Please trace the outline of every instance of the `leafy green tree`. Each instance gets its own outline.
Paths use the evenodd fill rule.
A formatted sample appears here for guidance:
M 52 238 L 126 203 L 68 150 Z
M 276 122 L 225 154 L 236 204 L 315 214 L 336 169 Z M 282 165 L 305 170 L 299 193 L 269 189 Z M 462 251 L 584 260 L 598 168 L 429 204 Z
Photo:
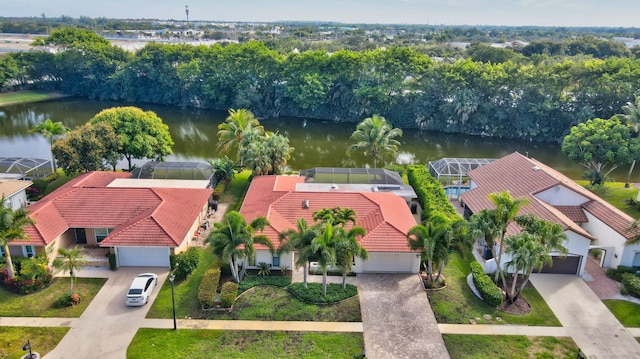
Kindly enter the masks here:
M 624 114 L 618 115 L 623 119 L 627 125 L 631 130 L 634 138 L 638 138 L 640 131 L 640 96 L 635 96 L 635 102 L 629 102 L 624 106 L 622 107 Z M 636 163 L 636 158 L 634 158 L 632 162 L 626 179 L 625 188 L 629 188 L 630 184 L 630 178 Z
M 168 126 L 163 123 L 161 118 L 151 111 L 144 111 L 140 108 L 128 106 L 130 107 L 117 107 L 106 109 L 97 114 L 91 121 L 92 124 L 103 122 L 110 124 L 113 128 L 115 132 L 122 141 L 121 153 L 128 161 L 129 170 L 132 169 L 132 159 L 137 158 L 137 159 L 148 158 L 157 160 L 161 160 L 166 156 L 172 153 L 171 148 L 174 144 L 169 131 Z
M 637 139 L 632 137 L 628 127 L 620 122 L 616 116 L 608 120 L 597 118 L 579 124 L 571 128 L 571 132 L 565 137 L 562 146 L 562 151 L 572 160 L 586 167 L 588 171 L 583 176 L 589 180 L 591 185 L 601 185 L 610 173 L 621 165 L 630 163 L 640 154 L 640 146 Z
M 242 144 L 241 144 L 244 133 L 254 130 L 258 134 L 264 134 L 264 129 L 260 124 L 251 111 L 244 109 L 234 110 L 236 109 L 229 109 L 229 115 L 224 122 L 218 125 L 218 142 L 216 146 L 218 151 L 224 154 L 229 154 L 235 151 L 237 160 L 241 161 Z
M 55 139 L 65 134 L 71 130 L 61 122 L 54 122 L 50 119 L 46 119 L 44 122 L 40 123 L 32 128 L 30 132 L 34 133 L 38 133 L 45 137 L 48 141 L 50 145 L 50 149 L 52 149 Z M 56 162 L 52 152 L 52 164 L 55 172 L 56 168 Z
M 504 191 L 497 193 L 491 193 L 487 196 L 495 206 L 494 212 L 494 218 L 500 238 L 500 243 L 498 253 L 496 260 L 497 267 L 494 282 L 498 282 L 498 277 L 502 279 L 503 288 L 507 289 L 505 276 L 502 267 L 502 257 L 507 227 L 513 222 L 514 222 L 521 208 L 529 203 L 528 199 L 524 197 L 518 198 L 513 198 L 509 191 Z
M 288 229 L 280 233 L 279 236 L 281 244 L 278 250 L 279 253 L 287 253 L 295 250 L 298 254 L 295 263 L 296 268 L 303 268 L 304 287 L 307 288 L 308 267 L 308 263 L 316 258 L 310 249 L 311 249 L 312 240 L 318 236 L 318 232 L 316 228 L 307 224 L 306 220 L 301 218 L 297 220 L 297 229 Z
M 104 123 L 100 123 L 92 124 L 88 123 L 69 133 L 66 137 L 55 142 L 52 148 L 52 152 L 54 156 L 58 161 L 61 167 L 66 173 L 71 174 L 79 172 L 103 170 L 109 166 L 115 171 L 117 162 L 122 158 L 121 152 L 122 142 L 122 138 L 115 133 L 111 125 Z
M 382 116 L 374 115 L 365 119 L 357 125 L 356 129 L 353 133 L 350 138 L 357 142 L 349 147 L 349 151 L 363 151 L 365 155 L 371 157 L 374 163 L 374 168 L 377 167 L 377 161 L 382 160 L 386 158 L 395 156 L 401 143 L 394 138 L 402 136 L 402 130 L 398 128 L 393 128 Z
M 79 247 L 74 247 L 70 249 L 62 248 L 58 249 L 58 258 L 60 258 L 60 262 L 57 262 L 58 267 L 55 269 L 60 269 L 64 272 L 68 271 L 70 276 L 70 289 L 69 294 L 71 295 L 73 292 L 73 284 L 76 272 L 82 269 L 82 266 L 87 263 L 83 253 L 83 248 Z
M 335 226 L 340 225 L 345 226 L 349 223 L 355 226 L 356 222 L 356 218 L 357 214 L 353 209 L 347 208 L 342 208 L 338 206 L 331 208 L 324 208 L 320 210 L 316 211 L 312 214 L 312 218 L 317 222 L 325 223 L 329 223 Z
M 28 235 L 25 232 L 25 227 L 33 224 L 36 222 L 29 217 L 27 209 L 23 207 L 13 210 L 9 204 L 5 203 L 5 197 L 3 193 L 0 203 L 0 245 L 3 246 L 8 274 L 9 278 L 13 278 L 15 274 L 10 252 L 9 245 L 11 241 L 23 239 L 29 239 Z
M 254 258 L 255 254 L 254 244 L 256 243 L 265 245 L 273 251 L 274 249 L 273 243 L 264 235 L 255 235 L 255 231 L 260 231 L 266 227 L 269 223 L 267 219 L 263 217 L 257 217 L 249 225 L 242 215 L 236 211 L 232 211 L 227 213 L 222 221 L 216 222 L 207 239 L 211 246 L 216 257 L 223 261 L 228 262 L 232 273 L 233 280 L 237 283 L 243 280 L 249 261 Z M 243 263 L 241 272 L 239 270 L 239 260 Z

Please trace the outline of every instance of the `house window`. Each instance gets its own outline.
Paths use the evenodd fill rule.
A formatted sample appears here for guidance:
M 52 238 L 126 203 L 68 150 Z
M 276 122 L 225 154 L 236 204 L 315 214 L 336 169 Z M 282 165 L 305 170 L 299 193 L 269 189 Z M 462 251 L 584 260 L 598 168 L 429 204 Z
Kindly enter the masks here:
M 35 256 L 34 246 L 22 246 L 23 254 L 24 257 L 30 258 Z
M 0 258 L 3 257 L 5 257 L 5 251 L 4 246 L 0 246 Z
M 107 228 L 95 228 L 95 232 L 96 242 L 99 243 L 103 241 L 109 234 L 113 229 Z
M 280 259 L 278 254 L 276 253 L 275 252 L 272 258 L 272 263 L 273 267 L 279 267 L 280 265 Z

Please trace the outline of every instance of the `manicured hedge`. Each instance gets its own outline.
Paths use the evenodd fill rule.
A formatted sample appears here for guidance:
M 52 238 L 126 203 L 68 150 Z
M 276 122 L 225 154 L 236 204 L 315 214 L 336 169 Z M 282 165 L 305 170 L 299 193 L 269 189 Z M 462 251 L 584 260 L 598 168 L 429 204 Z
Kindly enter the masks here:
M 623 289 L 626 294 L 631 295 L 635 297 L 640 298 L 640 277 L 634 273 L 622 273 L 622 279 Z
M 626 266 L 618 266 L 617 268 L 613 268 L 607 269 L 606 274 L 608 277 L 616 281 L 621 282 L 622 282 L 622 278 L 623 274 L 628 273 L 630 273 L 635 274 L 637 270 L 635 268 Z
M 481 264 L 476 261 L 470 263 L 471 272 L 474 284 L 487 304 L 496 307 L 502 304 L 503 298 L 502 292 L 500 288 L 494 284 L 491 279 L 485 272 Z
M 423 218 L 429 217 L 434 211 L 438 211 L 444 214 L 452 223 L 462 218 L 450 202 L 440 182 L 433 177 L 425 166 L 421 165 L 413 165 L 408 168 L 407 176 L 409 183 L 417 194 L 418 200 L 423 210 Z
M 343 289 L 341 284 L 333 283 L 328 283 L 327 288 L 326 296 L 322 295 L 322 283 L 308 283 L 308 288 L 305 288 L 303 283 L 293 283 L 288 288 L 295 296 L 304 301 L 312 303 L 335 303 L 352 297 L 358 294 L 357 287 L 348 283 L 345 289 Z
M 225 308 L 230 308 L 233 304 L 238 294 L 238 284 L 233 282 L 225 282 L 222 287 L 220 296 L 221 300 L 221 306 Z
M 209 308 L 213 306 L 215 299 L 220 278 L 220 267 L 214 267 L 207 269 L 202 278 L 198 291 L 198 299 L 204 308 Z

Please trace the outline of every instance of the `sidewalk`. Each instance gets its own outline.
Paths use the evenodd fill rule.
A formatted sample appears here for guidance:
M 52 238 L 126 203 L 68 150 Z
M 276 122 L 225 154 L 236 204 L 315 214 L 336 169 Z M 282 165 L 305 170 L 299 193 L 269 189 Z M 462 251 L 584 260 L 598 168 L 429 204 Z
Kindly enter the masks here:
M 299 321 L 263 321 L 241 320 L 177 320 L 177 327 L 180 329 L 197 329 L 220 330 L 242 330 L 265 331 L 302 331 L 325 332 L 363 332 L 363 326 L 361 322 L 321 322 Z M 145 319 L 140 327 L 148 328 L 173 329 L 173 319 Z
M 438 324 L 441 334 L 459 334 L 482 335 L 513 335 L 536 336 L 547 336 L 568 337 L 570 336 L 563 327 L 532 326 L 520 325 L 479 324 L 475 325 L 469 324 Z

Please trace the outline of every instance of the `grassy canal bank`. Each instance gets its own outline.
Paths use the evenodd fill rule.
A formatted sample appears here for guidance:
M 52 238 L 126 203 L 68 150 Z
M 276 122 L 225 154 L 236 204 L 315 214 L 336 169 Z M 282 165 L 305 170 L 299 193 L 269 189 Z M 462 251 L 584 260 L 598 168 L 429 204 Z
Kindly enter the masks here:
M 25 91 L 8 92 L 4 93 L 0 93 L 0 106 L 4 106 L 13 104 L 43 101 L 65 97 L 68 96 L 58 92 L 51 92 L 39 91 L 23 90 Z

